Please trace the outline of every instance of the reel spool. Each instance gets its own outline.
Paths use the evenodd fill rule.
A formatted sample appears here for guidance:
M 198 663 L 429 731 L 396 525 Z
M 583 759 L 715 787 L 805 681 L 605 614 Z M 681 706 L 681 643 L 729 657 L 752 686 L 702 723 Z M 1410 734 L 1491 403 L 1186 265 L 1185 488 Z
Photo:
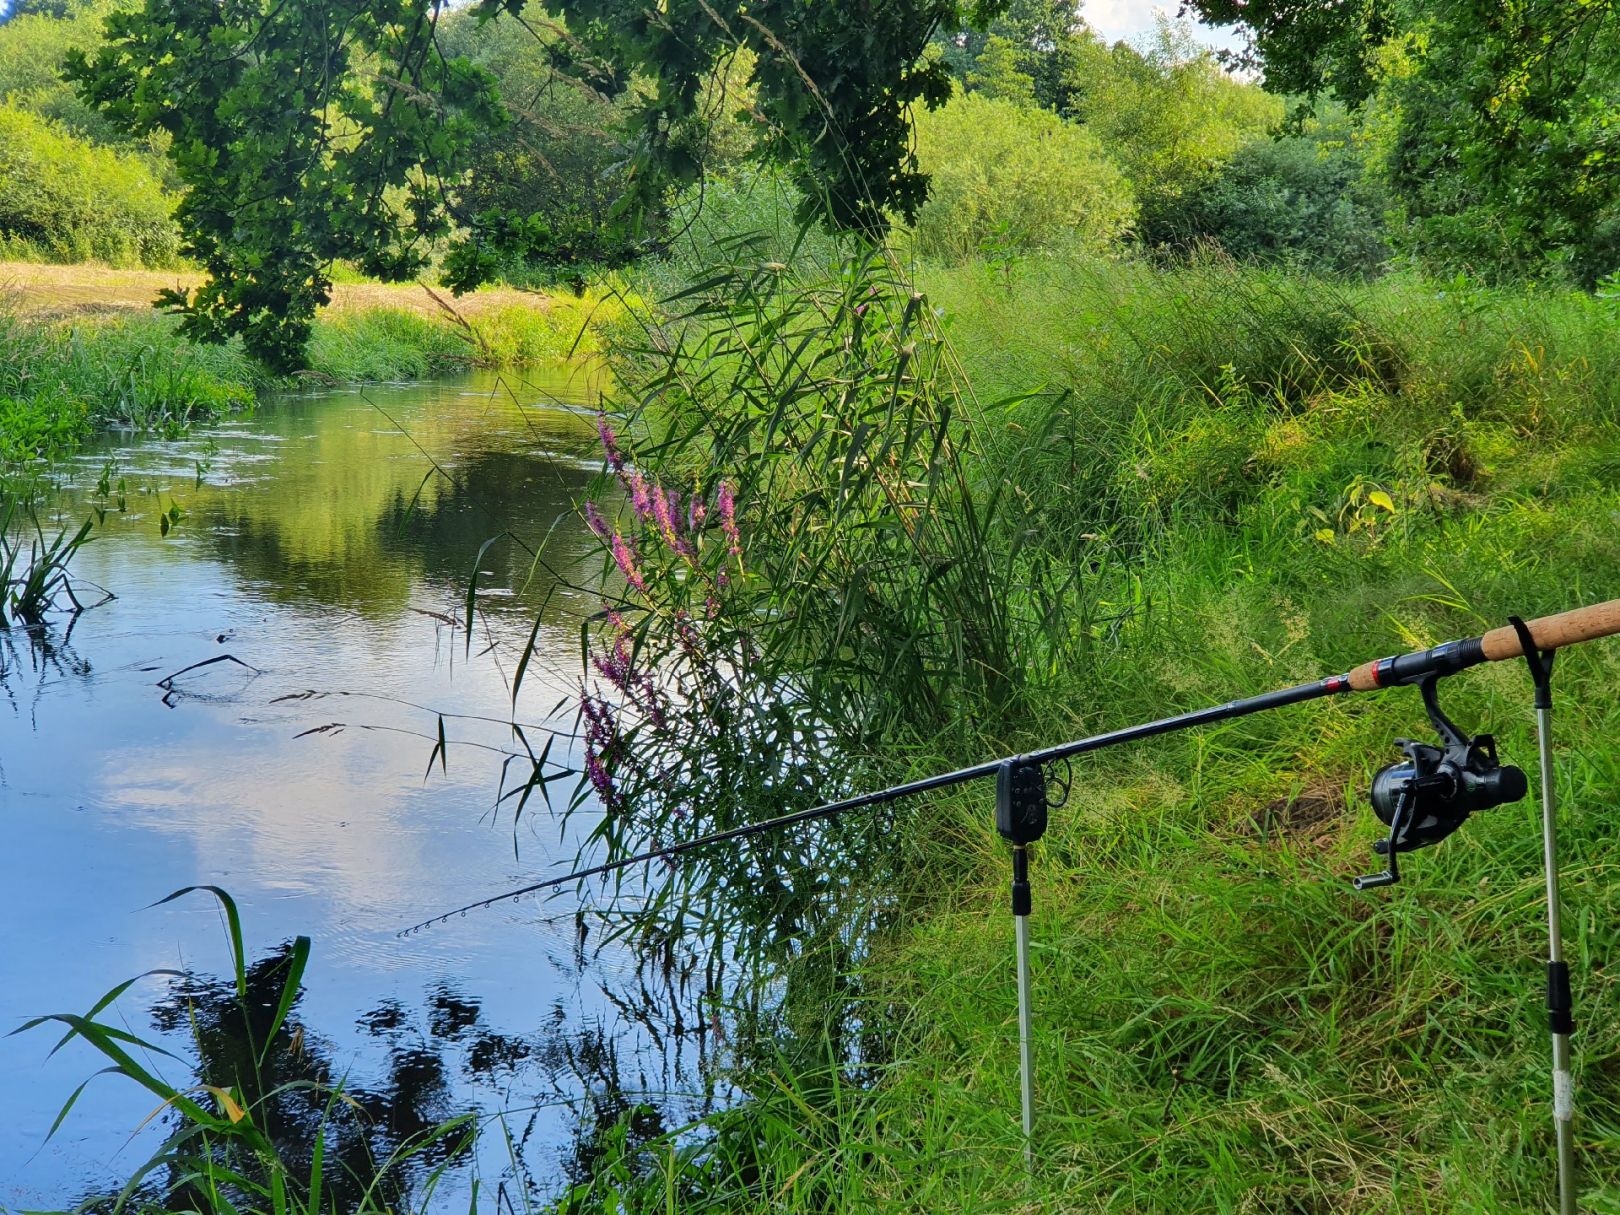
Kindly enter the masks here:
M 1486 734 L 1471 737 L 1463 733 L 1440 709 L 1437 699 L 1437 676 L 1430 675 L 1419 682 L 1425 709 L 1440 738 L 1440 746 L 1409 740 L 1397 740 L 1407 758 L 1380 769 L 1373 778 L 1369 798 L 1376 814 L 1389 828 L 1389 836 L 1373 845 L 1376 852 L 1389 858 L 1385 871 L 1353 879 L 1357 891 L 1391 885 L 1399 881 L 1397 854 L 1433 845 L 1459 829 L 1472 813 L 1523 799 L 1528 790 L 1527 778 L 1521 768 L 1500 763 L 1492 735 Z

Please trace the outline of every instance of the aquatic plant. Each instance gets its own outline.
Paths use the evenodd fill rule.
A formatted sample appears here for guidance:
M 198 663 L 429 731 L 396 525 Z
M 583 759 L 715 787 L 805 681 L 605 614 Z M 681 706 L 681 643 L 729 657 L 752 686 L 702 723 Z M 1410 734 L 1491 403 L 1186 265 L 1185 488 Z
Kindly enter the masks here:
M 44 623 L 47 613 L 58 610 L 81 611 L 87 606 L 78 598 L 68 567 L 75 554 L 91 537 L 92 521 L 87 519 L 75 532 L 64 527 L 49 537 L 38 513 L 31 489 L 20 490 L 0 479 L 0 629 L 19 624 L 36 628 Z
M 68 1097 L 47 1136 L 55 1136 L 95 1076 L 117 1074 L 149 1091 L 171 1118 L 171 1128 L 160 1147 L 134 1171 L 120 1190 L 85 1205 L 114 1215 L 124 1209 L 197 1212 L 201 1215 L 381 1215 L 406 1209 L 429 1210 L 436 1189 L 449 1170 L 464 1160 L 476 1137 L 477 1122 L 471 1113 L 413 1129 L 373 1123 L 366 1106 L 313 1057 L 313 1044 L 292 1018 L 310 956 L 311 940 L 301 935 L 260 962 L 250 962 L 237 905 L 227 892 L 212 885 L 176 890 L 154 907 L 199 892 L 217 900 L 226 924 L 232 979 L 221 992 L 212 992 L 185 972 L 158 969 L 116 985 L 83 1014 L 61 1013 L 32 1018 L 13 1034 L 51 1026 L 65 1028 L 52 1053 L 80 1040 L 109 1062 Z M 160 1043 L 140 1038 L 111 1017 L 118 998 L 148 976 L 170 978 L 179 1003 L 161 1020 L 191 1029 L 198 1058 L 196 1083 L 172 1083 L 161 1074 L 161 1064 L 178 1056 Z

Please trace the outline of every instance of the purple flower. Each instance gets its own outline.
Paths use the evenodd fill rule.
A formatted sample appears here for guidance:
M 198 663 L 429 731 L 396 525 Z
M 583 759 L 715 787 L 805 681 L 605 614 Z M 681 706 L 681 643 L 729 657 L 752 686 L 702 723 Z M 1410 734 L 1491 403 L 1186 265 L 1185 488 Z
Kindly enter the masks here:
M 643 475 L 638 471 L 632 470 L 625 479 L 630 491 L 634 510 L 639 520 L 648 521 L 654 517 L 654 510 L 652 490 Z
M 633 553 L 621 534 L 614 531 L 611 542 L 613 555 L 618 566 L 629 583 L 643 594 L 647 593 L 647 584 L 637 564 Z
M 617 734 L 610 710 L 607 705 L 585 694 L 582 689 L 580 705 L 586 728 L 585 733 L 586 752 L 585 765 L 586 775 L 606 807 L 610 810 L 617 809 L 621 801 L 613 782 L 605 757 L 615 743 Z
M 598 538 L 606 540 L 609 535 L 608 525 L 599 512 L 594 502 L 588 501 L 585 504 L 585 516 L 588 527 Z
M 616 472 L 621 472 L 625 464 L 625 457 L 619 447 L 616 434 L 607 421 L 605 413 L 598 413 L 598 432 L 610 467 Z
M 735 489 L 729 482 L 722 482 L 719 492 L 718 501 L 722 529 L 729 542 L 729 551 L 731 555 L 741 555 L 740 535 L 735 520 Z
M 681 532 L 680 513 L 680 496 L 676 491 L 655 487 L 653 500 L 654 516 L 660 532 L 667 544 L 678 554 L 689 561 L 695 558 L 695 552 Z

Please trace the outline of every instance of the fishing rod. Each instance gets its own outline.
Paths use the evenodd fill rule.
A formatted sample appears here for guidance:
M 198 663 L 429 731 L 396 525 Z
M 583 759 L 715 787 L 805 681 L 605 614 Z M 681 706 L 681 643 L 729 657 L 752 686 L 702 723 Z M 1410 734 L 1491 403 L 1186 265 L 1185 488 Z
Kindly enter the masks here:
M 1404 654 L 1371 660 L 1345 673 L 1088 737 L 1020 755 L 973 765 L 569 872 L 464 905 L 403 930 L 404 936 L 477 909 L 696 850 L 994 776 L 996 780 L 996 827 L 1013 847 L 1012 911 L 1014 916 L 1020 1035 L 1022 1119 L 1027 1163 L 1033 1164 L 1033 1045 L 1028 958 L 1028 921 L 1032 908 L 1027 849 L 1045 833 L 1052 802 L 1045 769 L 1090 752 L 1327 697 L 1416 685 L 1441 745 L 1399 739 L 1405 759 L 1382 768 L 1373 778 L 1369 801 L 1390 832 L 1374 846 L 1386 859 L 1385 870 L 1353 879 L 1356 890 L 1369 890 L 1399 882 L 1399 854 L 1435 844 L 1458 829 L 1472 813 L 1522 799 L 1529 788 L 1524 771 L 1500 761 L 1491 735 L 1469 736 L 1447 717 L 1438 703 L 1438 681 L 1479 664 L 1525 657 L 1535 684 L 1549 925 L 1548 1006 L 1554 1058 L 1554 1117 L 1558 1143 L 1560 1215 L 1575 1213 L 1569 1036 L 1573 1029 L 1568 969 L 1561 952 L 1552 752 L 1550 677 L 1553 653 L 1568 646 L 1620 634 L 1620 598 L 1527 622 L 1518 619 L 1484 634 Z

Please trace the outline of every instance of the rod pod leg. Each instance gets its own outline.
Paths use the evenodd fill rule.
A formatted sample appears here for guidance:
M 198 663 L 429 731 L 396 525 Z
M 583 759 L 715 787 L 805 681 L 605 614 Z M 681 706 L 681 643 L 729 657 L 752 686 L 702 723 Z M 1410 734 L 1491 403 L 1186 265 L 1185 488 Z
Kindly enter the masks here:
M 1576 1186 L 1573 1138 L 1573 1086 L 1570 1065 L 1570 1034 L 1574 1028 L 1568 966 L 1562 957 L 1559 885 L 1556 837 L 1556 812 L 1550 707 L 1537 705 L 1537 717 L 1543 825 L 1543 838 L 1549 933 L 1548 977 L 1548 1007 L 1552 1046 L 1555 1133 L 1558 1157 L 1559 1215 L 1576 1215 Z
M 1020 1054 L 1021 1113 L 1026 1169 L 1033 1173 L 1034 1075 L 1029 960 L 1029 918 L 1032 900 L 1028 879 L 1027 848 L 1021 845 L 1014 848 L 1014 875 L 1012 887 L 1012 901 L 1015 920 L 1015 944 Z
M 1556 832 L 1556 793 L 1552 737 L 1550 675 L 1556 651 L 1540 652 L 1535 646 L 1527 626 L 1518 617 L 1510 617 L 1534 680 L 1548 926 L 1547 1001 L 1552 1046 L 1554 1119 L 1558 1167 L 1559 1215 L 1577 1215 L 1576 1178 L 1573 1138 L 1573 1090 L 1569 1038 L 1573 1031 L 1572 1000 L 1568 966 L 1562 954 L 1559 879 Z

